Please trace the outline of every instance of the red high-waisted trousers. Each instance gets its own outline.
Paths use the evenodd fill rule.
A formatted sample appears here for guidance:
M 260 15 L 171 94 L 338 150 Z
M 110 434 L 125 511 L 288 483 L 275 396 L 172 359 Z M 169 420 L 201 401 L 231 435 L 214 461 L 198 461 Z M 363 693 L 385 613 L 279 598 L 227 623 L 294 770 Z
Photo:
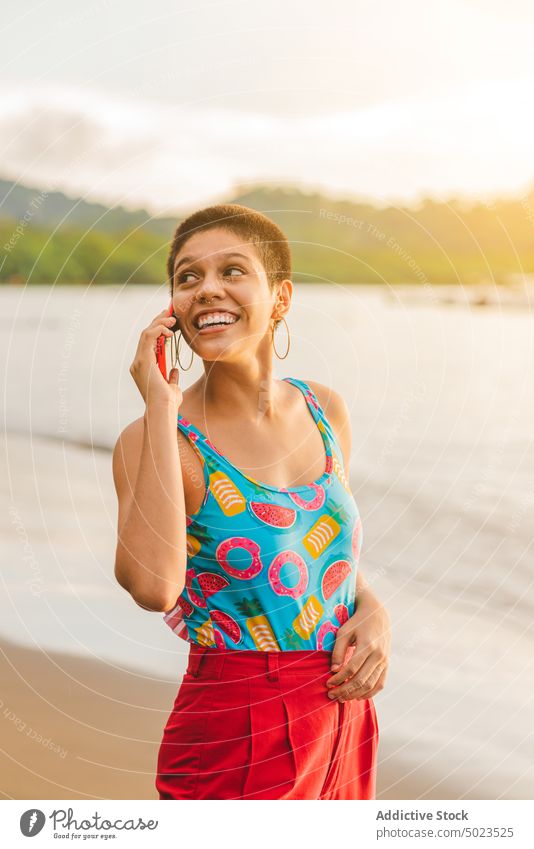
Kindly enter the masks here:
M 377 749 L 379 736 L 377 717 L 372 699 L 349 699 L 343 703 L 328 698 L 326 682 L 333 674 L 330 670 L 331 652 L 323 650 L 266 651 L 221 649 L 190 643 L 188 666 L 166 725 L 158 756 L 156 786 L 160 799 L 261 799 L 350 800 L 375 798 Z

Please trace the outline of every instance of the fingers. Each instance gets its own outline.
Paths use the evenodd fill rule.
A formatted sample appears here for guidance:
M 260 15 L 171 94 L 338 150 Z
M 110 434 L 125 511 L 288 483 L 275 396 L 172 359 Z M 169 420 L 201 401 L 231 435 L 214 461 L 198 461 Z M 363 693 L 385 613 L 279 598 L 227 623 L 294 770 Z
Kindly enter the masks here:
M 361 680 L 365 680 L 375 666 L 370 657 L 362 664 L 360 659 L 359 661 L 352 658 L 342 669 L 326 682 L 329 688 L 328 695 L 335 698 L 342 694 L 342 688 L 347 686 L 347 681 L 354 683 L 356 674 L 358 674 Z
M 342 637 L 338 630 L 338 632 L 332 652 L 331 659 L 331 669 L 339 675 L 339 667 L 343 665 L 349 643 L 349 636 Z
M 143 332 L 154 332 L 163 325 L 166 327 L 172 327 L 177 326 L 177 320 L 174 315 L 169 315 L 166 309 L 157 314 Z
M 173 327 L 176 321 L 173 317 L 169 316 L 167 317 L 158 317 L 147 327 L 141 332 L 140 345 L 143 348 L 150 346 L 153 347 L 159 336 L 163 335 L 170 338 L 174 332 Z
M 348 693 L 343 699 L 350 699 L 354 698 L 359 700 L 371 698 L 375 694 L 379 692 L 384 686 L 386 670 L 380 665 L 372 676 L 371 676 L 358 688 L 349 689 Z
M 371 698 L 373 697 L 384 688 L 386 678 L 387 674 L 387 669 L 384 669 L 377 682 L 374 688 L 363 697 L 366 698 Z
M 338 698 L 339 702 L 354 698 L 358 699 L 369 698 L 371 693 L 378 692 L 384 685 L 386 669 L 382 663 L 371 662 L 370 657 L 367 662 L 340 686 L 332 688 L 328 692 L 328 697 L 332 699 Z M 346 667 L 350 667 L 349 663 Z
M 147 332 L 152 334 L 157 332 L 159 330 L 161 333 L 161 329 L 167 329 L 174 328 L 176 325 L 176 320 L 174 316 L 158 316 L 151 323 L 143 332 Z
M 148 391 L 150 383 L 152 398 L 155 390 L 158 394 L 161 390 L 161 386 L 157 387 L 150 382 L 150 377 L 157 374 L 155 378 L 157 385 L 161 384 L 161 378 L 165 384 L 167 383 L 156 363 L 156 353 L 158 349 L 158 340 L 162 337 L 169 338 L 173 336 L 176 317 L 168 315 L 165 309 L 141 332 L 136 352 L 130 367 L 130 372 L 144 399 L 148 403 Z M 176 378 L 173 383 L 178 383 Z
M 170 317 L 168 312 L 168 308 L 164 308 L 160 313 L 158 313 L 154 320 L 158 320 L 157 319 L 162 316 L 166 316 Z
M 330 686 L 336 686 L 340 684 L 348 678 L 353 676 L 358 669 L 363 665 L 363 662 L 366 658 L 366 654 L 363 648 L 357 651 L 354 646 L 347 646 L 344 651 L 343 657 L 345 657 L 346 653 L 349 649 L 353 649 L 346 663 L 328 679 L 327 684 Z M 367 655 L 370 653 L 367 649 Z

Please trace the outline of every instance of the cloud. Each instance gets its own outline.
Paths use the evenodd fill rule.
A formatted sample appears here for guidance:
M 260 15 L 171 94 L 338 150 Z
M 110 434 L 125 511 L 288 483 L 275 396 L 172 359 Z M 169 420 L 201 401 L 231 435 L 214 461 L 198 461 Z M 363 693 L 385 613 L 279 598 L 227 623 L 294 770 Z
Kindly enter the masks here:
M 531 151 L 534 144 L 534 117 L 527 107 L 531 89 L 531 79 L 494 79 L 454 87 L 428 98 L 411 96 L 355 109 L 319 115 L 271 115 L 230 110 L 212 104 L 191 106 L 150 100 L 145 96 L 111 96 L 98 90 L 72 86 L 13 86 L 4 92 L 4 114 L 0 121 L 0 138 L 7 175 L 26 183 L 79 193 L 93 199 L 149 207 L 153 212 L 181 210 L 226 195 L 235 183 L 266 181 L 299 183 L 341 194 L 385 200 L 415 200 L 425 193 L 447 195 L 519 190 L 532 179 Z

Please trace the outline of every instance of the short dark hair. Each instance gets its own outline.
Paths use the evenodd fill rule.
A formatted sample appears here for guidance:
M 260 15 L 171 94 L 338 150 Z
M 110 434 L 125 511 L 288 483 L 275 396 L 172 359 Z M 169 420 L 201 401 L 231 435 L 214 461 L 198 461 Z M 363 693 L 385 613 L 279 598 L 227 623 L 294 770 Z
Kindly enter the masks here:
M 180 223 L 174 234 L 167 260 L 167 269 L 170 293 L 172 296 L 174 280 L 174 266 L 178 253 L 189 238 L 198 232 L 216 228 L 226 229 L 246 241 L 254 245 L 264 268 L 270 287 L 274 288 L 283 280 L 291 277 L 291 253 L 288 239 L 281 229 L 270 218 L 251 208 L 238 204 L 220 204 L 204 208 L 193 213 Z M 276 327 L 281 318 L 274 323 Z

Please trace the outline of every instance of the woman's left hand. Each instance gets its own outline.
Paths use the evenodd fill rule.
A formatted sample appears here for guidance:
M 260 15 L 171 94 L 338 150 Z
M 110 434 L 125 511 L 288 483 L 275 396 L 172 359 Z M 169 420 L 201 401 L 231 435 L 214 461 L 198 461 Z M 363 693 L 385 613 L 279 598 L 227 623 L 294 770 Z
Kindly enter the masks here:
M 391 642 L 390 620 L 387 611 L 367 586 L 358 596 L 356 611 L 337 631 L 336 640 L 332 653 L 331 666 L 334 673 L 327 681 L 328 695 L 332 700 L 336 698 L 341 702 L 350 699 L 368 699 L 383 689 L 388 668 Z

